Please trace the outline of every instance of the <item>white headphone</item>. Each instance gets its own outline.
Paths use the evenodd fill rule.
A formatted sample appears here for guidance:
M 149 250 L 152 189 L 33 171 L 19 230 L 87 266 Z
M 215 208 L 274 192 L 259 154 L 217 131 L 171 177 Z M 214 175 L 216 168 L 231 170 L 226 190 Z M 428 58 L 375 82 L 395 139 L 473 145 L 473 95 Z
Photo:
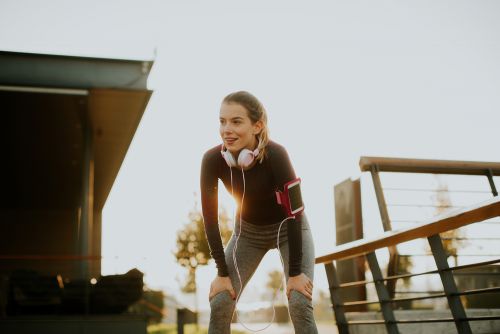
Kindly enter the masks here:
M 231 153 L 226 149 L 224 149 L 224 144 L 221 145 L 221 154 L 224 159 L 229 167 L 238 167 L 246 168 L 250 166 L 259 153 L 259 149 L 260 141 L 258 142 L 257 148 L 253 151 L 246 149 L 241 150 L 236 161 Z

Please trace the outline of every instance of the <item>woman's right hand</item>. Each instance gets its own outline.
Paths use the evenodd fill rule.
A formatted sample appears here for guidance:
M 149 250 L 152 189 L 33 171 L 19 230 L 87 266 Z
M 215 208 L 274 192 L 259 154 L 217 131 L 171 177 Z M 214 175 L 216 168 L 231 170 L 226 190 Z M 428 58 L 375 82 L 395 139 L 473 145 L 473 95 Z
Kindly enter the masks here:
M 225 290 L 228 290 L 233 300 L 237 299 L 236 298 L 236 294 L 234 290 L 231 282 L 230 277 L 226 277 L 216 276 L 216 277 L 212 282 L 210 287 L 209 300 L 209 301 L 217 294 Z

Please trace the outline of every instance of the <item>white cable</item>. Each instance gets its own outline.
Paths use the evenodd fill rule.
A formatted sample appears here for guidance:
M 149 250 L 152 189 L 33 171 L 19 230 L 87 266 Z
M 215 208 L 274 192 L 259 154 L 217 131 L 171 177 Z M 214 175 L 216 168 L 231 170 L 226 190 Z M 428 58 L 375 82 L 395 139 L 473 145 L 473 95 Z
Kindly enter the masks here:
M 244 172 L 243 167 L 241 168 L 243 179 L 243 191 L 240 210 L 239 219 L 239 231 L 236 238 L 235 245 L 232 252 L 232 256 L 235 268 L 239 279 L 240 287 L 236 298 L 235 311 L 237 315 L 238 321 L 244 328 L 252 332 L 259 332 L 264 330 L 271 326 L 274 321 L 275 317 L 275 301 L 277 293 L 273 295 L 272 305 L 273 309 L 273 316 L 271 322 L 264 327 L 260 329 L 256 330 L 249 328 L 240 320 L 239 313 L 237 309 L 237 304 L 241 296 L 243 289 L 241 276 L 238 268 L 236 254 L 238 242 L 241 233 L 242 225 L 242 220 L 241 218 L 243 209 L 243 205 L 246 187 Z M 289 219 L 296 218 L 293 216 L 284 219 L 280 224 L 278 229 L 277 238 L 277 247 L 283 269 L 285 268 L 284 262 L 279 248 L 279 237 L 281 228 L 283 223 Z M 234 193 L 232 172 L 232 168 L 230 166 L 231 182 L 231 193 L 234 199 Z M 280 286 L 277 291 L 281 290 L 282 284 L 283 286 L 284 274 L 280 281 Z M 236 221 L 235 216 L 237 215 L 233 214 L 233 221 Z M 234 226 L 232 230 L 235 230 Z

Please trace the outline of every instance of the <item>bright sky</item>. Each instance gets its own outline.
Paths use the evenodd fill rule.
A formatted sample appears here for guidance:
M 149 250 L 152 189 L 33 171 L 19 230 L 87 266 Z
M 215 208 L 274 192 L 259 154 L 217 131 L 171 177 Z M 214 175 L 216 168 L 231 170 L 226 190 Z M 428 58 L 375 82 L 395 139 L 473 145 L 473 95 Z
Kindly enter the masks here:
M 144 271 L 149 286 L 175 292 L 185 272 L 174 262 L 175 233 L 187 220 L 187 214 L 199 197 L 199 171 L 202 154 L 209 148 L 219 143 L 218 116 L 220 101 L 228 93 L 244 88 L 259 97 L 268 110 L 271 138 L 287 147 L 297 174 L 303 181 L 303 196 L 312 230 L 317 256 L 329 252 L 334 244 L 333 186 L 350 177 L 359 177 L 358 158 L 364 155 L 486 161 L 500 161 L 497 138 L 500 116 L 500 1 L 272 1 L 76 1 L 0 0 L 0 50 L 114 58 L 156 59 L 147 84 L 154 92 L 116 181 L 103 213 L 103 273 L 124 272 L 135 266 Z M 269 272 L 280 264 L 274 252 L 265 260 L 252 280 L 255 287 L 262 288 Z M 215 265 L 199 270 L 200 306 L 205 308 L 209 285 L 215 274 Z M 316 267 L 315 287 L 327 290 L 323 267 Z M 365 224 L 380 224 L 376 209 L 365 211 Z M 221 202 L 230 209 L 230 198 L 223 191 Z

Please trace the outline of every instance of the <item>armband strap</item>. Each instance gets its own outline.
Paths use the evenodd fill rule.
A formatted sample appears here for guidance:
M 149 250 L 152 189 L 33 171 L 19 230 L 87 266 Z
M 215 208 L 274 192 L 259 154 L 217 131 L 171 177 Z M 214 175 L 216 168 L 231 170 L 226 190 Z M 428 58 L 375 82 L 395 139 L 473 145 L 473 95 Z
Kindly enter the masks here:
M 304 206 L 302 200 L 300 188 L 301 178 L 297 178 L 286 183 L 283 188 L 283 192 L 279 190 L 275 192 L 277 201 L 278 204 L 282 206 L 284 210 L 287 217 L 293 217 L 304 210 Z

